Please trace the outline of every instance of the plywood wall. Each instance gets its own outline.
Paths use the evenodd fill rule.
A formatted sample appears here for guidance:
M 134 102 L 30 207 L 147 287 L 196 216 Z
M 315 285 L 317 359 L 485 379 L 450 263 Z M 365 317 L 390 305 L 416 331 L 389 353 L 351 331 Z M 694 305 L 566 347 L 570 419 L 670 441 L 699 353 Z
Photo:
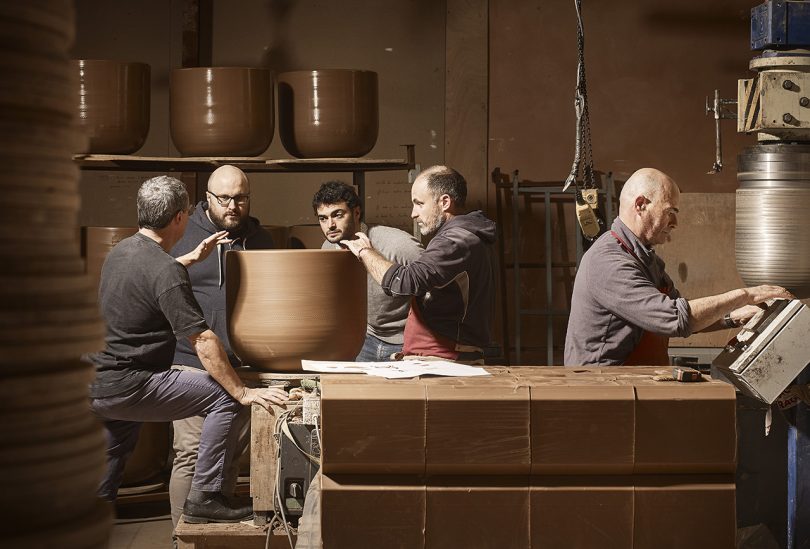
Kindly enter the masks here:
M 749 0 L 681 0 L 618 0 L 607 2 L 583 2 L 587 79 L 596 169 L 613 172 L 621 179 L 643 166 L 658 167 L 673 176 L 685 192 L 729 192 L 735 188 L 735 155 L 754 138 L 736 135 L 736 122 L 726 120 L 723 134 L 727 171 L 715 176 L 706 175 L 714 160 L 714 121 L 705 115 L 705 99 L 717 87 L 723 97 L 736 98 L 736 79 L 749 77 L 749 9 L 756 3 Z M 490 0 L 490 168 L 499 166 L 504 170 L 520 169 L 527 179 L 565 179 L 573 159 L 575 122 L 573 104 L 577 57 L 575 3 L 569 0 L 526 1 Z

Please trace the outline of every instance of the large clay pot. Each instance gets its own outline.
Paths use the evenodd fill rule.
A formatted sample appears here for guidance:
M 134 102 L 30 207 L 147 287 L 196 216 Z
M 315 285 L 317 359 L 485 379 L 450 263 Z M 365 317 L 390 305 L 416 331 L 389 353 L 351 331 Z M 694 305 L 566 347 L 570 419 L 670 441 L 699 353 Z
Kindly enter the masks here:
M 229 251 L 226 255 L 226 304 L 229 340 L 234 351 L 246 365 L 269 371 L 301 371 L 300 359 L 352 361 L 362 347 L 365 336 L 367 307 L 366 288 L 366 270 L 350 251 L 342 250 L 258 250 L 254 251 Z
M 278 85 L 280 137 L 285 148 L 291 155 L 301 158 L 358 157 L 367 154 L 375 145 L 378 134 L 378 91 L 377 74 L 371 71 L 331 69 L 280 73 Z
M 255 156 L 264 152 L 271 143 L 274 127 L 272 74 L 268 69 L 237 67 L 198 67 L 172 70 L 170 84 L 170 125 L 172 140 L 183 156 Z
M 107 60 L 73 60 L 74 70 L 78 72 L 78 123 L 90 139 L 87 151 L 75 151 L 102 154 L 130 154 L 142 147 L 148 134 L 150 122 L 150 66 L 143 63 L 132 63 Z
M 112 248 L 122 240 L 131 236 L 138 231 L 138 227 L 82 227 L 82 254 L 86 260 L 86 272 L 92 279 L 94 284 L 98 285 L 104 260 Z

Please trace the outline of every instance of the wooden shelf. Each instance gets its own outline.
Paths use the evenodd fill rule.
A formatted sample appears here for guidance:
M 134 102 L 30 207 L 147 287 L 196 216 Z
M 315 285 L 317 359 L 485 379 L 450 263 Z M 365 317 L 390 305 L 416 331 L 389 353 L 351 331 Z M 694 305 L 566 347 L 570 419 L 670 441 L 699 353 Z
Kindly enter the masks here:
M 262 157 L 151 157 L 144 156 L 83 154 L 74 155 L 73 160 L 84 170 L 170 171 L 189 172 L 197 171 L 208 172 L 227 164 L 236 166 L 246 172 L 356 172 L 410 170 L 415 168 L 414 145 L 403 145 L 406 149 L 406 159 L 334 158 L 298 159 L 274 159 Z

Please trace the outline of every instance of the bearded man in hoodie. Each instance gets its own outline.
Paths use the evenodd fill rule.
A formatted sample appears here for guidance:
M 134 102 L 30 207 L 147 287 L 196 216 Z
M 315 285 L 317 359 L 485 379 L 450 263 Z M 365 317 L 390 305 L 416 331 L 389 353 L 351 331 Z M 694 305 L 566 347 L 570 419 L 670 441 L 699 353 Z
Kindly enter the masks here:
M 417 221 L 421 234 L 433 237 L 419 258 L 404 266 L 388 260 L 374 248 L 365 233 L 357 233 L 357 239 L 340 241 L 359 258 L 369 273 L 389 296 L 411 295 L 411 306 L 404 330 L 403 356 L 433 357 L 467 363 L 483 364 L 483 350 L 491 341 L 490 325 L 494 301 L 494 281 L 492 265 L 492 248 L 496 235 L 495 223 L 484 216 L 481 211 L 466 212 L 467 183 L 457 171 L 445 166 L 434 166 L 422 172 L 415 180 L 411 190 L 413 207 L 411 217 Z
M 171 250 L 171 254 L 187 267 L 194 295 L 204 314 L 206 322 L 221 340 L 232 366 L 241 366 L 241 362 L 233 353 L 228 340 L 225 306 L 225 252 L 230 249 L 236 250 L 269 249 L 274 247 L 271 235 L 262 228 L 258 220 L 250 216 L 250 184 L 245 172 L 233 166 L 226 165 L 216 169 L 209 177 L 205 199 L 200 201 L 190 217 L 184 236 Z M 170 482 L 170 498 L 173 523 L 176 527 L 183 510 L 183 505 L 190 488 L 196 462 L 203 417 L 197 416 L 173 422 L 175 455 Z M 186 342 L 178 342 L 174 358 L 174 369 L 199 371 L 201 376 L 206 374 L 193 348 Z M 241 454 L 249 443 L 249 425 L 250 407 L 245 407 L 235 425 L 241 429 L 236 456 Z M 213 249 L 203 261 L 195 261 L 195 255 L 200 253 L 213 234 L 227 232 L 228 240 Z M 238 473 L 238 459 L 234 459 L 223 480 L 223 493 L 232 496 Z

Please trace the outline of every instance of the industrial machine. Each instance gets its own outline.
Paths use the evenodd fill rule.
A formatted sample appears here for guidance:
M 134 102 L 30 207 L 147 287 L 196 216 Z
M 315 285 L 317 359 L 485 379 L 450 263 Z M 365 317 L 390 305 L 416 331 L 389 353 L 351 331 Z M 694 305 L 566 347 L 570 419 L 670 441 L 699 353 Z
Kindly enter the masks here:
M 755 135 L 757 143 L 743 150 L 737 158 L 736 225 L 736 268 L 746 285 L 773 284 L 784 286 L 800 298 L 810 297 L 810 94 L 810 2 L 802 0 L 769 0 L 751 9 L 751 49 L 756 52 L 749 65 L 754 76 L 738 81 L 736 100 L 721 99 L 717 90 L 711 103 L 707 100 L 707 112 L 715 118 L 716 155 L 711 174 L 723 169 L 720 126 L 721 119 L 737 119 L 737 131 Z M 810 485 L 806 468 L 810 455 L 810 409 L 803 403 L 783 412 L 774 403 L 789 385 L 808 383 L 810 313 L 800 301 L 779 300 L 752 319 L 716 358 L 711 369 L 735 384 L 743 395 L 738 401 L 740 459 L 737 480 L 738 525 L 767 525 L 785 549 L 810 546 Z
M 736 193 L 736 266 L 741 277 L 747 285 L 774 284 L 786 287 L 798 297 L 810 297 L 810 218 L 807 214 L 810 203 L 810 49 L 810 3 L 803 0 L 769 0 L 751 9 L 751 49 L 759 53 L 749 62 L 754 77 L 738 80 L 737 100 L 723 100 L 716 89 L 713 103 L 706 108 L 715 117 L 716 157 L 711 174 L 723 169 L 719 122 L 725 118 L 737 118 L 737 132 L 756 133 L 758 143 L 743 150 L 738 157 L 738 189 Z M 809 362 L 800 324 L 807 316 L 805 307 L 797 301 L 772 303 L 766 312 L 753 319 L 715 360 L 714 365 L 745 393 L 771 404 Z M 736 104 L 736 113 L 729 109 Z
M 798 300 L 776 300 L 750 320 L 714 361 L 713 365 L 742 392 L 769 404 L 773 403 L 801 372 L 808 360 L 805 343 L 810 337 L 810 310 Z
M 719 121 L 725 118 L 737 118 L 737 132 L 756 133 L 757 144 L 747 148 L 738 156 L 738 183 L 736 206 L 736 261 L 738 271 L 748 286 L 766 283 L 785 286 L 799 297 L 810 297 L 810 218 L 807 214 L 810 203 L 810 48 L 810 3 L 803 0 L 769 0 L 751 9 L 751 49 L 759 53 L 749 62 L 754 77 L 738 80 L 737 101 L 721 99 L 716 90 L 712 104 L 707 101 L 707 112 L 715 115 L 716 157 L 711 173 L 715 173 L 723 168 Z M 736 113 L 729 109 L 736 103 Z
M 320 396 L 319 383 L 314 380 L 301 380 L 300 388 L 293 389 L 298 395 L 297 405 L 290 406 L 284 411 L 277 415 L 273 431 L 277 450 L 274 485 L 274 506 L 277 518 L 281 520 L 284 528 L 295 527 L 303 513 L 305 500 L 312 480 L 320 468 L 321 445 L 320 440 Z

